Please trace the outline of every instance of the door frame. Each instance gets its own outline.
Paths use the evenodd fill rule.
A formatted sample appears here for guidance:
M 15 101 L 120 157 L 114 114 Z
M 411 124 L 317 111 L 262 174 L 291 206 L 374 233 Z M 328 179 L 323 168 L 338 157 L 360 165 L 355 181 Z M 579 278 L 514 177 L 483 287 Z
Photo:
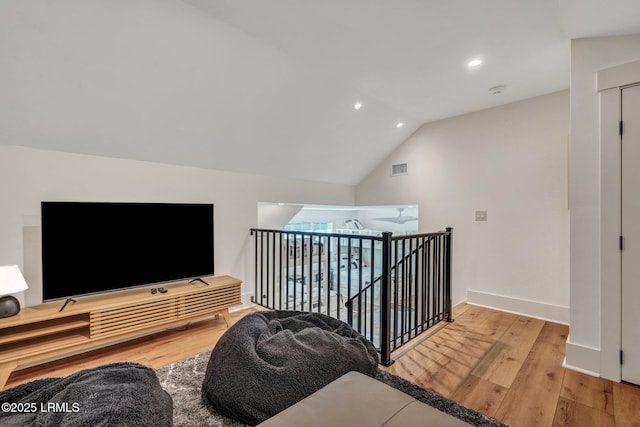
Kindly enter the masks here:
M 622 342 L 622 290 L 621 253 L 619 247 L 619 238 L 622 226 L 621 211 L 622 190 L 621 185 L 621 137 L 619 133 L 619 123 L 621 119 L 621 100 L 623 88 L 640 83 L 640 60 L 603 70 L 597 72 L 597 90 L 599 94 L 600 103 L 600 265 L 601 269 L 600 286 L 600 376 L 615 381 L 621 381 L 620 353 Z

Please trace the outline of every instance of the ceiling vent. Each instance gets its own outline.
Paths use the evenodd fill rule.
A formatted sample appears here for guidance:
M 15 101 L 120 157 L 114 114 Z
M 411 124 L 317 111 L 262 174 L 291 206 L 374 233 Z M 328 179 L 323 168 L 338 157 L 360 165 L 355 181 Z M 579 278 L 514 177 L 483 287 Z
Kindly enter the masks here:
M 393 164 L 391 174 L 393 176 L 404 175 L 408 174 L 407 163 L 401 163 L 399 164 Z

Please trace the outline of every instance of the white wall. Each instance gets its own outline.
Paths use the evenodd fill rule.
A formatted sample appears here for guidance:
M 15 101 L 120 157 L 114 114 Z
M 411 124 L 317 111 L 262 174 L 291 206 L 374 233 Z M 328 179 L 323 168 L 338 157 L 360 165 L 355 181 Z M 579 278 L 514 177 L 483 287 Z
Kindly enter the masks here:
M 0 143 L 112 157 L 340 183 L 355 185 L 387 153 L 419 124 L 384 103 L 363 94 L 349 83 L 344 83 L 200 9 L 180 0 L 1 0 L 0 11 Z M 367 105 L 365 114 L 356 114 L 352 108 L 355 96 Z M 394 124 L 402 116 L 406 126 L 398 130 Z M 315 151 L 311 166 L 308 153 L 321 145 L 324 149 Z M 366 141 L 366 151 L 361 144 L 347 144 L 343 141 Z
M 454 227 L 453 258 L 453 301 L 458 303 L 467 299 L 469 290 L 476 291 L 469 295 L 482 303 L 541 317 L 567 322 L 569 299 L 568 247 L 569 243 L 568 176 L 569 93 L 564 91 L 424 125 L 396 150 L 357 187 L 356 203 L 366 205 L 419 203 L 421 232 L 441 230 L 448 226 Z M 408 175 L 390 177 L 391 164 L 408 162 Z M 487 210 L 487 222 L 475 222 L 475 210 Z
M 228 274 L 240 278 L 245 283 L 243 292 L 245 300 L 253 287 L 248 245 L 250 228 L 257 226 L 257 202 L 266 199 L 287 202 L 337 204 L 352 205 L 354 201 L 354 187 L 349 186 L 235 173 L 146 162 L 49 151 L 4 145 L 0 145 L 0 198 L 2 205 L 0 212 L 0 265 L 16 263 L 25 271 L 25 277 L 30 287 L 25 293 L 24 300 L 30 305 L 41 302 L 41 286 L 38 230 L 41 201 L 110 201 L 215 203 L 215 268 L 218 275 Z M 71 275 L 74 267 L 69 265 Z
M 300 212 L 303 206 L 298 204 L 292 205 L 293 204 L 280 205 L 277 203 L 262 202 L 258 204 L 257 221 L 257 227 L 264 229 L 281 229 L 294 217 Z
M 601 328 L 603 319 L 616 313 L 602 306 L 601 259 L 601 239 L 612 238 L 614 247 L 617 242 L 617 236 L 600 236 L 601 205 L 600 194 L 601 173 L 608 173 L 601 166 L 601 149 L 599 141 L 599 99 L 596 87 L 596 73 L 600 70 L 640 59 L 640 35 L 572 40 L 571 57 L 571 220 L 570 249 L 571 294 L 570 335 L 567 344 L 566 365 L 601 375 L 603 365 L 616 364 L 617 349 L 601 348 L 603 335 L 612 333 Z M 614 355 L 614 360 L 601 360 L 601 351 Z M 611 380 L 616 378 L 606 374 Z

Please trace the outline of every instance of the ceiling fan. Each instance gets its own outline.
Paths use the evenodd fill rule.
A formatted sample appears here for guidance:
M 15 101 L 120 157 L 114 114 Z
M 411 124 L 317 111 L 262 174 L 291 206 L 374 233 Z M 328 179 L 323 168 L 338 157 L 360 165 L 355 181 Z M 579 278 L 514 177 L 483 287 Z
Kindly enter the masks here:
M 405 208 L 397 208 L 398 210 L 398 216 L 394 217 L 378 218 L 374 218 L 375 220 L 391 222 L 398 224 L 403 224 L 409 221 L 415 221 L 419 219 L 418 217 L 411 216 L 407 216 L 402 214 Z

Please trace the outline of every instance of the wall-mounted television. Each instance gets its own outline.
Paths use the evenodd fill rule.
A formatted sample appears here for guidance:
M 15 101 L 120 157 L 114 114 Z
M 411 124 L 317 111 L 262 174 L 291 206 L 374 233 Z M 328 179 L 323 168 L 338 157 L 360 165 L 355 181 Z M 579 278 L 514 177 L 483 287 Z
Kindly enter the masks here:
M 43 288 L 43 300 L 47 301 L 186 279 L 192 279 L 214 274 L 214 204 L 68 202 L 46 201 L 41 203 Z

